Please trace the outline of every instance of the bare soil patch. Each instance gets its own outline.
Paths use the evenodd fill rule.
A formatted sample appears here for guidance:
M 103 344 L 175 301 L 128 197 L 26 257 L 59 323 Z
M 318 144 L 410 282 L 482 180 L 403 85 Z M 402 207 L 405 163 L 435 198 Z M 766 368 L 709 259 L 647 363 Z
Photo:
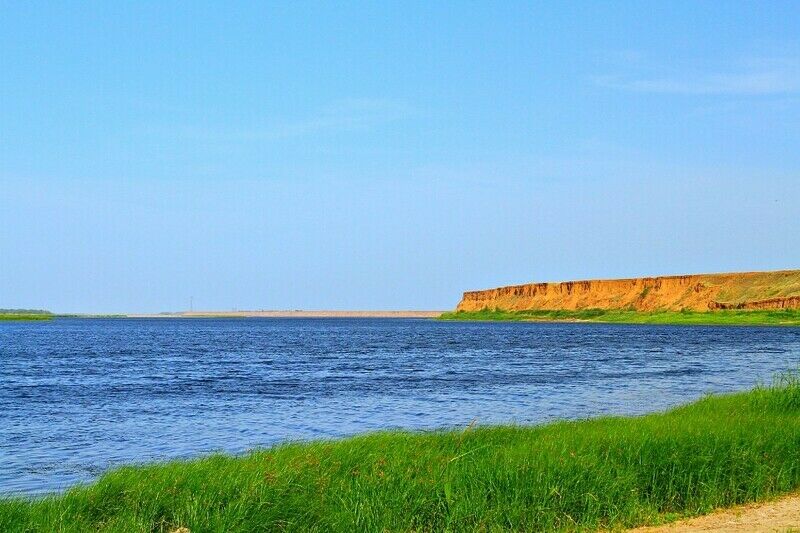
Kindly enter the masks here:
M 800 531 L 800 495 L 796 494 L 773 501 L 746 505 L 728 509 L 719 510 L 711 514 L 660 526 L 635 528 L 628 533 L 691 533 L 698 532 L 741 533 L 745 532 L 754 533 Z

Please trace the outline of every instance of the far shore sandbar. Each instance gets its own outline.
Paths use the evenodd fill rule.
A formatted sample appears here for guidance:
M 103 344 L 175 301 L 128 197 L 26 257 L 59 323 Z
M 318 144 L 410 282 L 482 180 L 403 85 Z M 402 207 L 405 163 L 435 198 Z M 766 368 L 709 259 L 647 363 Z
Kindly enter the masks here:
M 170 313 L 146 314 L 125 314 L 129 318 L 255 318 L 259 317 L 272 318 L 438 318 L 444 311 L 387 310 L 359 311 L 335 310 L 257 310 L 255 311 L 190 311 Z

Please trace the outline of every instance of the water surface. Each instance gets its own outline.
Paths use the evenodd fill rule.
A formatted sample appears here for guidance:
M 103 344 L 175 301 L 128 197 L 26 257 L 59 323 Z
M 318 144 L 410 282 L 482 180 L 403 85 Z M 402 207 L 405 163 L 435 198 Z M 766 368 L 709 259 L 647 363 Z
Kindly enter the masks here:
M 440 322 L 420 319 L 60 319 L 45 323 L 0 323 L 0 493 L 44 493 L 89 480 L 112 465 L 193 456 L 218 450 L 236 453 L 290 439 L 335 437 L 384 428 L 423 429 L 503 422 L 534 423 L 559 418 L 576 418 L 607 414 L 636 414 L 660 409 L 710 393 L 746 389 L 800 363 L 800 328 L 651 326 L 641 325 Z

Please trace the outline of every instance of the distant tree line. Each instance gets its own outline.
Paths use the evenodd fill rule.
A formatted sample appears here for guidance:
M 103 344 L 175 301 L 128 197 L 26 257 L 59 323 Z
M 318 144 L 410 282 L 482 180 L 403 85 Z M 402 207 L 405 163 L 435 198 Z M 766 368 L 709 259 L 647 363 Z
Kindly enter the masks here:
M 48 314 L 46 315 L 52 314 L 49 310 L 35 309 L 4 309 L 0 308 L 0 314 L 16 314 L 37 315 Z

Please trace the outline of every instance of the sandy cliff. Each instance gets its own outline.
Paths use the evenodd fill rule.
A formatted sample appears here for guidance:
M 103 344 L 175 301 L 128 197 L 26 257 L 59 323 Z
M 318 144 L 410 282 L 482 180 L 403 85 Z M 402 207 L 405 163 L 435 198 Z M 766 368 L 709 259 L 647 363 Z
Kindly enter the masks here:
M 643 311 L 664 310 L 689 310 L 702 311 L 724 309 L 771 309 L 800 308 L 800 270 L 669 276 L 608 280 L 592 280 L 555 283 L 536 283 L 465 292 L 456 310 L 475 311 L 483 309 L 521 310 L 538 309 L 554 310 L 605 309 L 634 309 Z

